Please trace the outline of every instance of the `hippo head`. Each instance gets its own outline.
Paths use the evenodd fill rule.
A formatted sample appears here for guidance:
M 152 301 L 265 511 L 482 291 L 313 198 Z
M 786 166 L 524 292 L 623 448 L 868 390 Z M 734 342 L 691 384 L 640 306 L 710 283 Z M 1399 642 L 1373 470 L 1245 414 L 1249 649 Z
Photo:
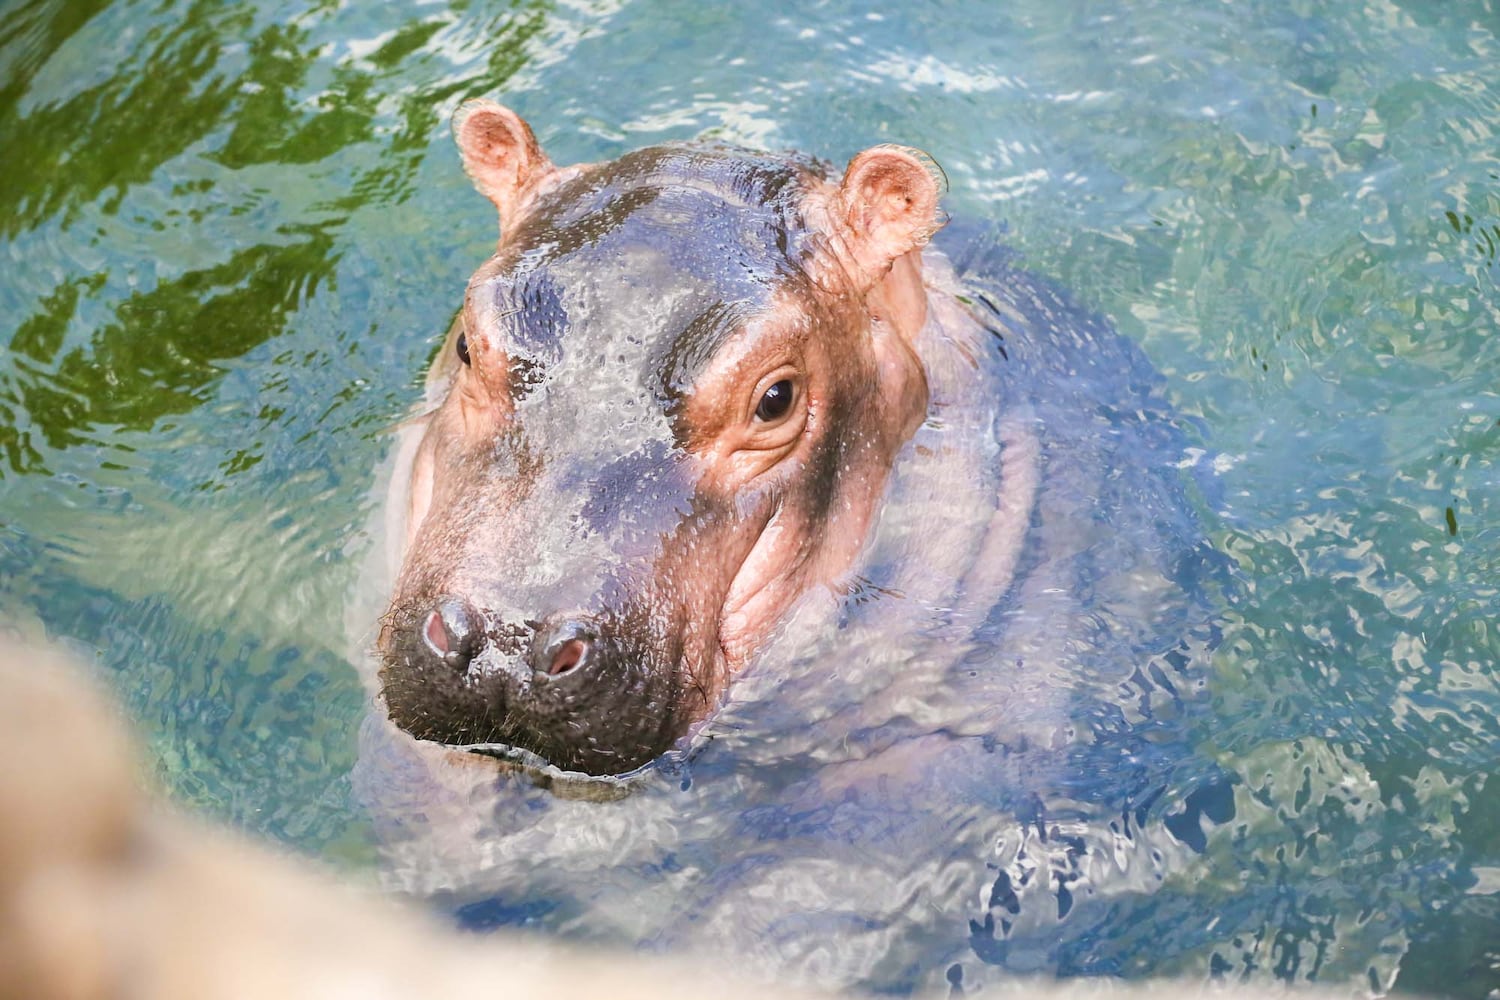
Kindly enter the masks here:
M 934 166 L 916 151 L 883 145 L 860 153 L 836 181 L 817 162 L 712 143 L 649 147 L 605 164 L 557 168 L 547 160 L 524 120 L 496 104 L 475 101 L 463 109 L 454 127 L 466 170 L 499 210 L 503 239 L 468 284 L 463 312 L 434 368 L 447 394 L 429 416 L 411 469 L 404 560 L 379 642 L 382 694 L 392 720 L 418 738 L 459 746 L 502 744 L 530 751 L 563 770 L 623 774 L 665 751 L 715 706 L 726 685 L 800 596 L 847 573 L 864 541 L 895 455 L 926 413 L 927 383 L 914 343 L 926 317 L 919 250 L 939 224 Z

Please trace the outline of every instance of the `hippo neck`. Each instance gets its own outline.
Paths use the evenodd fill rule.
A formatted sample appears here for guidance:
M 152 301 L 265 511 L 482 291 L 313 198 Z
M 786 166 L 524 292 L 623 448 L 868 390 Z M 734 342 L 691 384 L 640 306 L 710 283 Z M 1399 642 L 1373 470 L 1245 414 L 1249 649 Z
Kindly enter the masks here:
M 935 614 L 978 624 L 1008 591 L 1021 551 L 1039 483 L 1040 450 L 1025 408 L 1004 397 L 1001 365 L 1005 364 L 995 335 L 974 316 L 951 264 L 939 250 L 928 249 L 921 259 L 927 312 L 912 345 L 923 362 L 929 395 L 926 416 L 898 456 L 892 470 L 880 519 L 872 534 L 862 568 L 848 586 L 853 595 L 871 584 L 899 595 L 904 609 L 930 625 Z

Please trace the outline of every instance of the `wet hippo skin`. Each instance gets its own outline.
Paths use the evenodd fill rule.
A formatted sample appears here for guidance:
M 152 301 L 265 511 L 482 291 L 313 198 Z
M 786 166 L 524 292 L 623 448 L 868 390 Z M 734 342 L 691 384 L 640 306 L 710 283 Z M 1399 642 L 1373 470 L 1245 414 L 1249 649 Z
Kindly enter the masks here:
M 814 160 L 717 144 L 674 144 L 639 150 L 610 163 L 557 168 L 544 156 L 527 124 L 503 106 L 473 101 L 455 123 L 465 169 L 500 212 L 500 245 L 470 281 L 462 312 L 429 379 L 429 405 L 397 470 L 402 564 L 379 640 L 381 694 L 392 721 L 416 737 L 454 746 L 519 748 L 562 770 L 616 775 L 656 758 L 705 719 L 799 601 L 834 598 L 854 586 L 895 467 L 919 426 L 935 414 L 935 394 L 997 400 L 992 370 L 1003 348 L 940 254 L 923 250 L 942 223 L 939 170 L 917 150 L 880 145 L 857 155 L 839 177 Z M 972 476 L 988 495 L 976 505 L 966 485 L 957 521 L 935 529 L 930 552 L 959 615 L 991 609 L 1005 593 L 1027 534 L 1038 478 L 1039 446 L 1022 424 L 999 425 L 992 406 L 975 430 L 995 452 Z

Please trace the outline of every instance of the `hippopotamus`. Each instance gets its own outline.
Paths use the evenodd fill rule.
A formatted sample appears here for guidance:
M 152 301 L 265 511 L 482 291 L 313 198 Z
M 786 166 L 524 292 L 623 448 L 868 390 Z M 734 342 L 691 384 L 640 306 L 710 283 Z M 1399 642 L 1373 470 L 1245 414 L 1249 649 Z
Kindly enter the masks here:
M 523 921 L 617 943 L 724 951 L 752 970 L 838 988 L 910 989 L 979 982 L 986 967 L 1108 971 L 1120 960 L 1104 931 L 1173 859 L 1202 850 L 1203 831 L 1234 814 L 1232 798 L 1192 754 L 1194 706 L 1214 644 L 1223 564 L 1201 527 L 1214 465 L 1139 347 L 1016 260 L 995 226 L 946 218 L 942 170 L 914 147 L 873 145 L 838 170 L 815 157 L 699 141 L 651 146 L 603 163 L 555 166 L 515 112 L 480 100 L 457 114 L 454 133 L 466 171 L 500 216 L 497 251 L 474 272 L 414 415 L 400 424 L 367 586 L 389 588 L 368 661 L 377 696 L 353 781 L 379 828 L 389 884 L 436 900 L 474 927 Z M 1176 911 L 1154 902 L 1138 907 L 1139 932 Z

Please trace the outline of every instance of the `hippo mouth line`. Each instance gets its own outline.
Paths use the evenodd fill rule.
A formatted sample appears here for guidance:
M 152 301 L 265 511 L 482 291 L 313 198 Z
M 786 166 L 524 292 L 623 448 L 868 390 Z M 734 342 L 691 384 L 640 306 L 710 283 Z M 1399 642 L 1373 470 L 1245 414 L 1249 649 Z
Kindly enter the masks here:
M 656 768 L 658 760 L 653 760 L 620 774 L 594 774 L 584 771 L 566 769 L 529 750 L 506 743 L 488 742 L 469 744 L 437 744 L 450 751 L 463 753 L 491 761 L 502 771 L 519 775 L 537 787 L 551 791 L 560 797 L 597 801 L 614 801 L 630 795 L 647 781 Z

